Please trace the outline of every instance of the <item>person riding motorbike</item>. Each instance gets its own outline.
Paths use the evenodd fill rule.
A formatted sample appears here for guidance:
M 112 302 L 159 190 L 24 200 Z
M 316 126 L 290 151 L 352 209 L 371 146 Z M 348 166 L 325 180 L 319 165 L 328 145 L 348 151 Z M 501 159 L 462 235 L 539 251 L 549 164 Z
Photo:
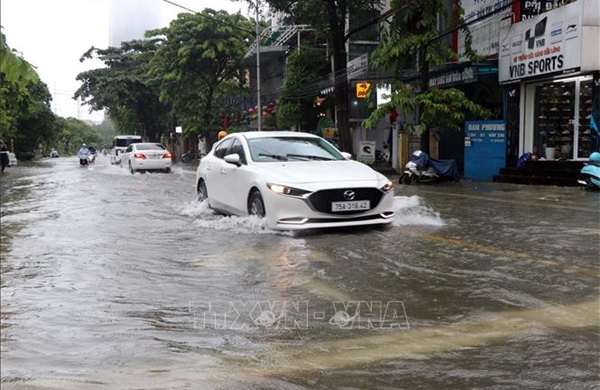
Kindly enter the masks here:
M 91 154 L 89 149 L 85 143 L 83 143 L 81 148 L 79 149 L 78 153 L 79 161 L 81 166 L 85 166 L 88 165 L 88 159 L 90 155 Z

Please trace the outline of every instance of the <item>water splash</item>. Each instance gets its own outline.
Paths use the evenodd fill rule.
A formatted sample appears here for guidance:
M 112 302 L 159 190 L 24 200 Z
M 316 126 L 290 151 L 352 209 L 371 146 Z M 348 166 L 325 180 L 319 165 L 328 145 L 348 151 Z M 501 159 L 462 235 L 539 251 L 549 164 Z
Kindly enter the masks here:
M 445 224 L 439 213 L 423 203 L 420 197 L 415 195 L 416 196 L 396 196 L 394 199 L 394 212 L 397 213 L 393 222 L 393 226 L 421 225 L 444 226 Z
M 219 214 L 208 207 L 208 202 L 191 201 L 180 210 L 181 214 L 197 218 L 193 221 L 194 226 L 222 231 L 226 230 L 238 233 L 271 234 L 275 234 L 279 235 L 283 233 L 275 230 L 268 229 L 265 219 L 254 216 L 231 216 Z
M 232 230 L 236 232 L 247 233 L 272 234 L 282 234 L 281 231 L 268 229 L 265 220 L 254 216 L 227 216 L 215 213 L 208 205 L 208 201 L 200 202 L 193 200 L 184 205 L 179 211 L 182 215 L 196 218 L 193 223 L 196 227 L 208 228 L 221 231 L 226 230 Z M 393 222 L 393 226 L 421 225 L 438 226 L 444 226 L 445 224 L 439 213 L 435 211 L 430 207 L 422 203 L 421 197 L 415 196 L 396 196 L 394 199 L 394 209 L 396 216 Z

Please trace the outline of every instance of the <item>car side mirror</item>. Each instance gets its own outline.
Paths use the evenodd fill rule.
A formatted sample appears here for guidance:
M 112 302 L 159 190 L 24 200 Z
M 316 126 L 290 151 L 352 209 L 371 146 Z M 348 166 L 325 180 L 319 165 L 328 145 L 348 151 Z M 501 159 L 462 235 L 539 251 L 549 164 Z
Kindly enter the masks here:
M 350 153 L 346 152 L 341 152 L 342 155 L 345 159 L 350 160 L 352 159 L 352 155 Z
M 230 154 L 225 156 L 224 159 L 227 163 L 233 164 L 239 167 L 240 165 L 241 167 L 241 160 L 239 154 L 235 153 L 236 154 Z

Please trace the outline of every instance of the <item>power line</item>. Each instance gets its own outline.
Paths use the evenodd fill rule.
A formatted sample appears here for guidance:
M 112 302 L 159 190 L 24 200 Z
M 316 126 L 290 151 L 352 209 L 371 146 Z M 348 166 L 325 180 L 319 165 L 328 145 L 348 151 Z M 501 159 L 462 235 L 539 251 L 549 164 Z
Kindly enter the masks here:
M 329 75 L 323 78 L 297 90 L 299 93 L 289 97 L 290 99 L 307 98 L 319 93 L 324 89 L 334 87 L 341 85 L 347 84 L 347 68 Z M 520 3 L 520 0 L 512 0 L 508 2 L 506 0 L 503 5 L 488 13 L 468 21 L 462 20 L 462 22 L 448 30 L 440 34 L 431 41 L 439 40 L 470 26 L 478 22 L 483 21 L 508 10 L 515 4 Z M 374 19 L 377 23 L 381 21 L 394 16 L 391 8 Z M 364 28 L 368 27 L 376 22 L 370 21 L 355 29 L 353 33 L 357 32 Z M 489 24 L 500 22 L 497 20 L 490 20 Z M 479 25 L 478 28 L 481 28 L 488 25 Z M 334 80 L 328 80 L 332 75 Z M 387 78 L 391 76 L 386 76 L 382 78 Z M 326 83 L 328 85 L 322 85 Z

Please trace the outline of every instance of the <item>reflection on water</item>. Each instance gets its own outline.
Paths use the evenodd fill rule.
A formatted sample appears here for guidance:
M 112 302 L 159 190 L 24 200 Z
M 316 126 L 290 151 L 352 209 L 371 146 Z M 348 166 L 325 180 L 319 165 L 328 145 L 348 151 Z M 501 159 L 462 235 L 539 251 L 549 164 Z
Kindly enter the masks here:
M 481 191 L 471 186 L 399 186 L 395 202 L 396 219 L 389 228 L 322 230 L 301 235 L 270 231 L 255 217 L 227 217 L 214 213 L 195 200 L 193 168 L 176 166 L 171 174 L 132 174 L 100 157 L 92 168 L 78 168 L 76 158 L 59 158 L 19 167 L 1 178 L 1 220 L 2 388 L 113 389 L 117 388 L 308 389 L 358 388 L 363 389 L 402 388 L 418 389 L 593 388 L 598 384 L 598 254 L 589 246 L 599 240 L 597 201 L 591 193 L 566 190 L 513 187 L 509 190 L 488 185 Z

